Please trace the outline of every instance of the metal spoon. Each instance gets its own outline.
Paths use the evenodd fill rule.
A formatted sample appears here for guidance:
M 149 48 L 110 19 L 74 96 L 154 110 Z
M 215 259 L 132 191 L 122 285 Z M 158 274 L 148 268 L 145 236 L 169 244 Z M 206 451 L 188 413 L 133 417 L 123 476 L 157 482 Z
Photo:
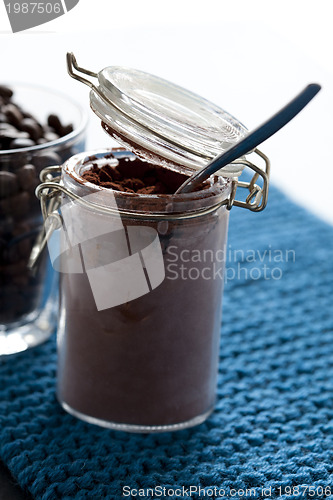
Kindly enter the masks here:
M 274 134 L 283 127 L 299 113 L 313 98 L 317 94 L 321 88 L 320 84 L 311 83 L 304 90 L 278 112 L 254 130 L 246 135 L 243 139 L 215 158 L 207 165 L 187 179 L 177 190 L 174 194 L 179 194 L 191 192 L 205 180 L 217 171 L 252 150 Z

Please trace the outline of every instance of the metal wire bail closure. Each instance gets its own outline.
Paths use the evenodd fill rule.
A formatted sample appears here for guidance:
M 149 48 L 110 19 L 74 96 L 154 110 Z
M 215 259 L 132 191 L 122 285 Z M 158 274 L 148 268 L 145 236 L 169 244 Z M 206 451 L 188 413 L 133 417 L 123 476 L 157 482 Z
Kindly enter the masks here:
M 110 207 L 101 206 L 83 199 L 65 188 L 61 181 L 61 174 L 62 166 L 53 166 L 44 168 L 40 174 L 40 179 L 42 183 L 36 188 L 35 194 L 40 199 L 42 212 L 44 220 L 53 212 L 56 212 L 60 205 L 59 196 L 62 193 L 84 206 L 106 214 L 120 214 L 125 218 L 130 218 L 150 220 L 176 220 L 192 218 L 204 215 L 213 211 L 225 204 L 229 210 L 234 206 L 237 206 L 258 212 L 263 210 L 267 203 L 268 193 L 270 162 L 266 155 L 256 149 L 255 154 L 264 160 L 265 168 L 263 171 L 259 166 L 245 159 L 237 160 L 233 163 L 240 163 L 254 171 L 254 174 L 249 182 L 233 179 L 232 184 L 232 190 L 229 198 L 211 207 L 189 212 L 174 214 L 150 213 L 136 213 L 118 208 L 116 210 Z M 248 189 L 249 192 L 245 201 L 235 199 L 237 188 Z M 97 157 L 102 157 L 106 151 L 101 152 L 95 151 L 94 154 Z M 256 183 L 261 176 L 263 183 L 262 187 Z
M 250 181 L 249 182 L 237 180 L 234 181 L 233 191 L 230 198 L 230 208 L 233 206 L 249 209 L 250 211 L 259 212 L 263 210 L 267 205 L 269 185 L 270 167 L 270 161 L 266 155 L 257 149 L 253 152 L 262 159 L 264 163 L 264 170 L 248 160 L 237 160 L 233 163 L 241 162 L 245 166 L 249 168 L 255 172 Z M 249 192 L 245 201 L 237 200 L 235 198 L 237 188 L 247 189 Z M 260 176 L 262 179 L 262 186 L 260 186 L 256 183 Z

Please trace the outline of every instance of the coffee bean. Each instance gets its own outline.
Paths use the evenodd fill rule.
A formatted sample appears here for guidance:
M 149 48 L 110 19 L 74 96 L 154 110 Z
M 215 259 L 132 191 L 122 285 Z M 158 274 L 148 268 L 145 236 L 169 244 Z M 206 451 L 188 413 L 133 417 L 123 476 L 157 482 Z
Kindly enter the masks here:
M 13 96 L 13 92 L 9 87 L 2 85 L 0 85 L 0 96 L 5 98 L 8 99 L 12 97 Z
M 82 146 L 77 148 L 74 146 L 70 147 L 69 147 L 58 150 L 61 157 L 60 165 L 61 165 L 72 156 L 79 153 L 83 148 Z
M 47 151 L 49 152 L 44 152 L 34 158 L 34 164 L 38 171 L 48 166 L 62 165 L 61 157 L 56 152 L 52 151 Z
M 1 131 L 0 132 L 0 149 L 14 149 L 11 145 L 14 140 L 22 139 L 23 140 L 27 140 L 29 139 L 29 135 L 25 132 L 21 132 L 16 129 L 13 127 L 6 127 L 8 128 Z
M 19 131 L 14 126 L 10 124 L 6 121 L 0 123 L 0 133 L 12 132 L 13 133 L 19 134 Z
M 15 151 L 15 153 L 11 158 L 11 162 L 10 166 L 11 170 L 12 171 L 16 173 L 20 168 L 29 163 L 30 163 L 31 157 L 30 151 L 28 150 L 9 150 L 12 151 L 10 152 Z M 1 154 L 0 156 L 0 163 L 1 161 Z
M 36 141 L 42 137 L 43 133 L 43 131 L 41 127 L 34 119 L 30 118 L 24 118 L 20 124 L 20 129 L 23 131 L 27 132 L 32 140 L 36 142 Z
M 31 118 L 35 120 L 34 116 L 30 113 L 25 111 L 22 111 L 23 117 L 26 118 Z
M 10 196 L 17 193 L 18 191 L 18 182 L 17 176 L 13 173 L 5 171 L 0 171 L 0 199 L 9 197 Z
M 34 165 L 28 164 L 22 167 L 17 171 L 17 175 L 19 183 L 20 186 L 22 190 L 29 190 L 29 189 L 34 183 L 37 178 L 37 174 L 36 169 Z
M 17 149 L 28 148 L 36 145 L 36 143 L 32 140 L 28 138 L 20 137 L 17 138 L 12 140 L 9 145 L 9 149 Z
M 38 177 L 36 177 L 29 186 L 29 187 L 26 188 L 26 190 L 31 196 L 32 208 L 34 207 L 38 209 L 38 213 L 40 213 L 40 203 L 36 196 L 35 195 L 35 191 L 37 187 L 40 183 L 40 181 Z
M 62 137 L 69 134 L 73 131 L 73 127 L 72 125 L 68 125 L 64 127 L 62 127 L 61 132 L 61 134 L 60 134 Z
M 44 136 L 46 132 L 49 132 L 56 133 L 55 129 L 54 128 L 47 125 L 43 125 L 45 126 L 43 128 Z
M 23 222 L 18 224 L 15 228 L 13 232 L 13 237 L 8 243 L 8 251 L 16 252 L 19 257 L 15 260 L 18 260 L 22 257 L 28 258 L 32 249 L 32 245 L 36 238 L 36 236 L 39 231 L 39 227 L 33 227 L 26 223 Z
M 59 139 L 59 135 L 57 133 L 53 132 L 46 132 L 44 135 L 44 137 L 48 143 L 49 142 L 55 141 Z
M 13 104 L 9 104 L 8 103 L 4 109 L 4 112 L 7 117 L 9 123 L 13 124 L 14 126 L 19 127 L 20 123 L 23 119 L 24 118 L 21 112 L 17 106 Z
M 47 121 L 48 125 L 53 128 L 59 135 L 62 129 L 62 125 L 60 120 L 58 116 L 54 114 L 50 114 Z
M 26 192 L 22 192 L 18 194 L 5 199 L 0 200 L 0 215 L 12 215 L 15 219 L 23 217 L 27 215 L 29 209 L 30 201 L 30 195 Z
M 41 138 L 36 141 L 38 145 L 44 144 L 48 142 L 45 138 L 41 137 L 43 138 Z

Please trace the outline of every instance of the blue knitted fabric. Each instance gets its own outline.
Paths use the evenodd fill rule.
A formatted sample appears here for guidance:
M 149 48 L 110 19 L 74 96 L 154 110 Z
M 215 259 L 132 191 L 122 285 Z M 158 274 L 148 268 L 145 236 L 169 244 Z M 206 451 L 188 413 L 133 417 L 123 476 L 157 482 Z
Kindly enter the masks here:
M 230 213 L 229 250 L 238 260 L 228 264 L 229 277 L 234 270 L 236 276 L 226 284 L 224 295 L 223 322 L 216 410 L 205 423 L 196 428 L 174 433 L 139 435 L 111 431 L 80 422 L 60 409 L 55 397 L 56 349 L 54 337 L 42 346 L 16 356 L 0 360 L 0 422 L 1 458 L 22 487 L 37 499 L 102 499 L 143 498 L 122 496 L 124 486 L 137 489 L 160 487 L 171 489 L 184 486 L 185 490 L 149 498 L 228 498 L 229 489 L 255 488 L 256 498 L 311 499 L 333 498 L 333 310 L 332 304 L 333 280 L 333 229 L 285 198 L 276 188 L 271 188 L 268 208 L 261 215 L 234 208 Z M 311 490 L 296 492 L 287 488 L 296 486 L 331 487 L 332 493 Z M 208 495 L 193 493 L 190 497 L 186 488 L 191 486 L 205 488 Z M 283 251 L 281 262 L 272 261 L 273 250 Z M 225 489 L 225 496 L 214 495 L 210 488 Z M 261 496 L 261 487 L 272 488 L 270 496 Z M 269 269 L 278 267 L 273 277 L 267 271 L 263 276 L 265 263 Z M 258 249 L 256 261 L 252 262 L 249 249 Z M 236 493 L 232 498 L 246 498 L 244 493 Z M 295 251 L 295 258 L 288 252 Z

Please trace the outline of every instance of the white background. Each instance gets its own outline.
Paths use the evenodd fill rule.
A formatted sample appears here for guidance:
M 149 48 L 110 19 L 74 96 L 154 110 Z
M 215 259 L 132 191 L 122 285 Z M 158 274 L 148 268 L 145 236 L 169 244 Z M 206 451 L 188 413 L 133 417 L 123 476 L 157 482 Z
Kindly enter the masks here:
M 0 3 L 0 81 L 22 81 L 41 84 L 64 91 L 89 108 L 89 89 L 66 74 L 65 53 L 73 50 L 80 65 L 95 71 L 109 65 L 125 65 L 151 72 L 195 91 L 229 111 L 251 130 L 275 112 L 310 82 L 319 82 L 324 88 L 307 108 L 280 132 L 260 147 L 272 160 L 272 181 L 298 202 L 333 224 L 333 126 L 332 122 L 333 96 L 332 54 L 333 50 L 333 2 L 329 0 L 241 0 L 233 1 L 217 0 L 193 1 L 183 0 L 163 2 L 156 0 L 80 0 L 79 4 L 67 14 L 42 26 L 20 33 L 12 34 L 3 3 Z M 111 140 L 101 131 L 98 119 L 91 113 L 88 145 L 90 149 L 109 145 Z

